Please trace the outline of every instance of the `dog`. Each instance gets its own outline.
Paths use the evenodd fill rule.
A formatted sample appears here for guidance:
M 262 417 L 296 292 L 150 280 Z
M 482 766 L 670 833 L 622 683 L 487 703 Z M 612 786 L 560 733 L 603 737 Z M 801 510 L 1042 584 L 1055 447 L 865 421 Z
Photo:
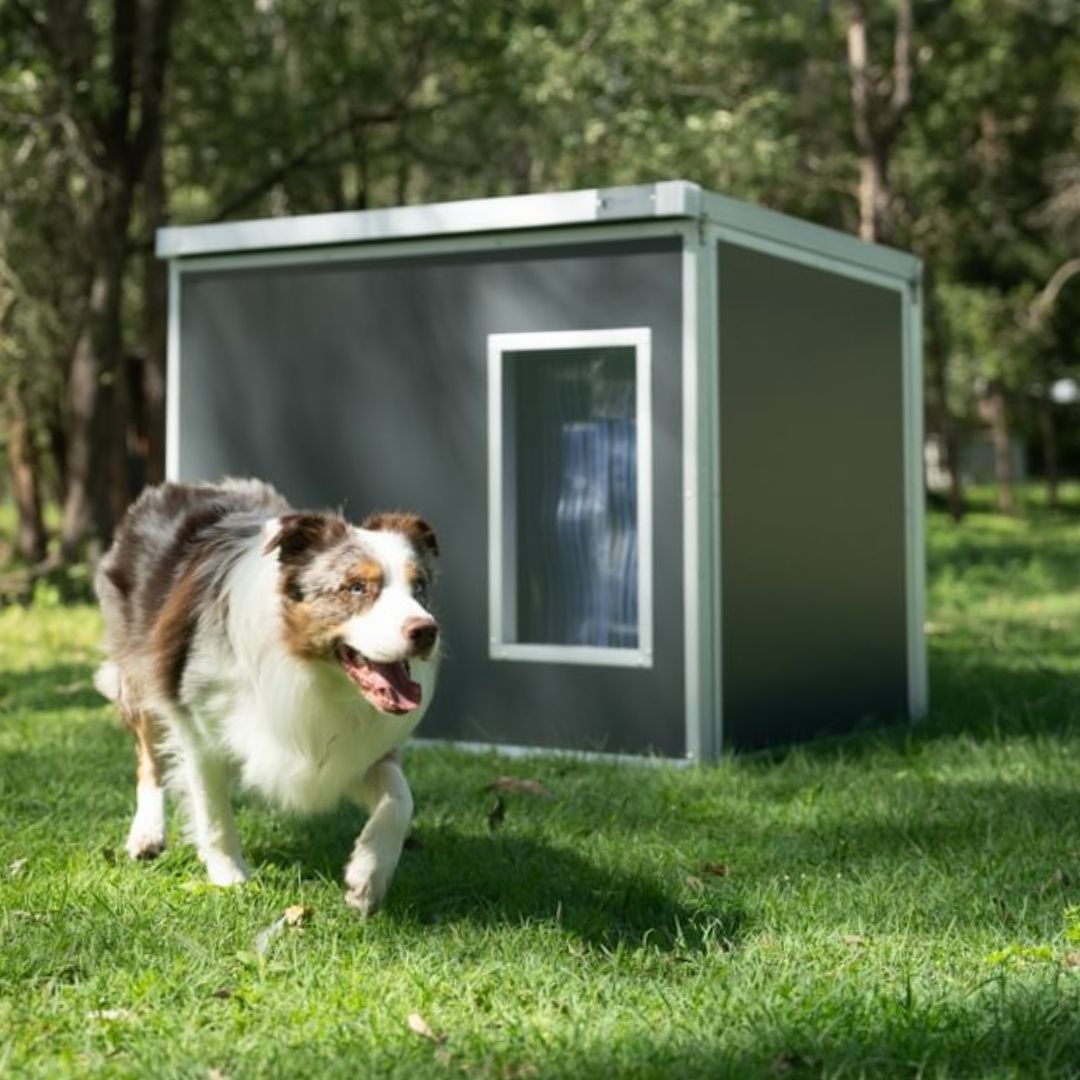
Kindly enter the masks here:
M 252 479 L 227 479 L 217 484 L 164 484 L 145 490 L 129 509 L 94 577 L 104 621 L 107 657 L 94 678 L 98 690 L 115 703 L 135 738 L 137 765 L 136 809 L 125 848 L 132 859 L 154 859 L 165 847 L 165 783 L 184 797 L 194 841 L 212 884 L 228 887 L 248 879 L 230 804 L 234 785 L 258 792 L 279 807 L 303 813 L 325 812 L 347 798 L 367 809 L 369 815 L 345 869 L 346 901 L 365 917 L 380 907 L 393 876 L 410 826 L 413 804 L 397 751 L 425 715 L 435 688 L 442 640 L 427 598 L 440 554 L 435 532 L 414 513 L 375 513 L 355 527 L 338 514 L 296 512 L 272 486 Z

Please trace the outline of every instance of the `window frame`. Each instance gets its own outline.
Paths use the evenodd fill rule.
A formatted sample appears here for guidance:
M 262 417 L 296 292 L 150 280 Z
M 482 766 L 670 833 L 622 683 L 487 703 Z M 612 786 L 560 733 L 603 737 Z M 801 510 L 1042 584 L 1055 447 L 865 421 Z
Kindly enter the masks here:
M 647 327 L 619 327 L 606 329 L 492 333 L 487 337 L 489 506 L 488 513 L 489 559 L 489 657 L 494 660 L 581 664 L 599 666 L 651 668 L 653 664 L 652 351 L 652 330 Z M 508 449 L 512 454 L 515 445 L 511 410 L 504 396 L 506 356 L 523 353 L 633 347 L 634 353 L 638 558 L 637 578 L 638 610 L 637 645 L 632 647 L 568 645 L 555 643 L 525 643 L 517 641 L 517 555 L 515 469 L 506 465 Z

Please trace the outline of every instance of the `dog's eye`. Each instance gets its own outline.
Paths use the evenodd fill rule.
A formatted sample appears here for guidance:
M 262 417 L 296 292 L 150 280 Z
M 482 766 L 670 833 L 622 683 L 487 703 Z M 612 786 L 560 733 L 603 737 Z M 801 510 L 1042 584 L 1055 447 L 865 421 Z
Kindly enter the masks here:
M 427 582 L 422 580 L 418 580 L 413 584 L 412 591 L 413 596 L 418 600 L 426 600 L 428 587 Z
M 350 591 L 353 596 L 365 596 L 368 592 L 368 584 L 363 581 L 355 581 L 350 586 Z

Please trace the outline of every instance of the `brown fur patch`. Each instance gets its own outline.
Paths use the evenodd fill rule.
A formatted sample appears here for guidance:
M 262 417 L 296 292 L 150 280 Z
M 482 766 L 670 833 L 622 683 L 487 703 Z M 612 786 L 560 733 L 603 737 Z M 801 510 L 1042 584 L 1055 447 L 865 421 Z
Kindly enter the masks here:
M 154 717 L 149 713 L 140 712 L 133 714 L 126 714 L 123 719 L 132 732 L 135 738 L 137 780 L 140 785 L 150 783 L 159 787 L 163 785 L 163 772 L 159 749 L 159 735 Z
M 439 547 L 434 529 L 417 514 L 409 512 L 394 511 L 392 512 L 377 512 L 367 516 L 361 524 L 361 528 L 376 531 L 394 531 L 405 535 L 419 552 L 435 557 L 439 556 Z
M 345 539 L 348 534 L 348 525 L 343 519 L 325 514 L 295 513 L 281 517 L 278 530 L 264 547 L 264 553 L 279 552 L 279 562 L 283 569 L 281 584 L 282 593 L 288 601 L 301 602 L 304 598 L 304 592 L 301 582 L 302 571 L 318 552 L 328 549 Z
M 381 589 L 384 582 L 384 570 L 380 563 L 369 559 L 361 562 L 347 574 L 344 588 L 351 590 L 354 584 L 364 585 L 366 591 L 363 598 L 366 602 L 364 606 L 370 606 Z
M 153 649 L 157 659 L 156 675 L 164 691 L 174 699 L 178 697 L 184 671 L 197 623 L 199 594 L 198 567 L 196 563 L 188 566 L 168 594 L 160 614 L 153 625 L 152 634 Z
M 150 581 L 141 598 L 142 613 L 145 625 L 152 625 L 166 606 L 173 602 L 173 592 L 180 582 L 174 580 L 171 571 L 191 560 L 197 544 L 205 533 L 229 513 L 230 507 L 224 503 L 213 502 L 192 510 L 183 517 L 161 561 L 162 571 Z M 179 486 L 168 485 L 179 489 L 173 495 L 173 501 L 180 501 Z M 186 566 L 182 573 L 189 572 Z
M 415 589 L 418 584 L 427 587 L 430 583 L 431 576 L 427 568 L 414 561 L 410 561 L 406 564 L 405 571 L 406 580 L 411 588 Z
M 372 607 L 378 598 L 384 582 L 384 569 L 378 562 L 365 558 L 348 569 L 343 576 L 340 588 L 310 592 L 303 588 L 299 590 L 299 599 L 286 594 L 283 613 L 285 645 L 297 657 L 308 659 L 327 656 L 337 642 L 340 628 L 349 618 L 364 612 Z M 363 592 L 353 592 L 354 585 L 363 585 Z
M 296 513 L 283 516 L 280 520 L 278 530 L 265 546 L 264 553 L 280 550 L 279 559 L 283 564 L 306 560 L 315 551 L 326 549 L 345 538 L 348 532 L 347 523 L 341 518 L 324 514 Z

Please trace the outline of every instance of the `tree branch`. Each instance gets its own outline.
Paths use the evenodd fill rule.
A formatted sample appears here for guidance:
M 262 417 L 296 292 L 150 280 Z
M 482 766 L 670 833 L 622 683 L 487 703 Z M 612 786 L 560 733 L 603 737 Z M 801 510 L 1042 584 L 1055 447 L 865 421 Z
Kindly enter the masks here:
M 869 71 L 869 53 L 866 10 L 864 0 L 850 0 L 847 27 L 847 45 L 854 132 L 859 149 L 866 153 L 873 152 L 876 142 L 871 117 L 873 107 Z
M 1028 307 L 1026 317 L 1029 327 L 1037 330 L 1048 317 L 1062 289 L 1072 277 L 1080 273 L 1080 257 L 1068 260 L 1059 266 L 1044 287 Z
M 900 0 L 894 43 L 893 86 L 889 109 L 889 119 L 890 127 L 895 130 L 912 102 L 912 73 L 914 38 L 913 0 Z
M 358 127 L 398 122 L 408 111 L 403 108 L 379 113 L 358 114 L 352 113 L 342 122 L 331 126 L 299 149 L 278 166 L 237 194 L 227 199 L 210 221 L 218 222 L 226 219 L 232 214 L 266 193 L 293 171 L 310 163 L 317 153 L 330 143 Z

